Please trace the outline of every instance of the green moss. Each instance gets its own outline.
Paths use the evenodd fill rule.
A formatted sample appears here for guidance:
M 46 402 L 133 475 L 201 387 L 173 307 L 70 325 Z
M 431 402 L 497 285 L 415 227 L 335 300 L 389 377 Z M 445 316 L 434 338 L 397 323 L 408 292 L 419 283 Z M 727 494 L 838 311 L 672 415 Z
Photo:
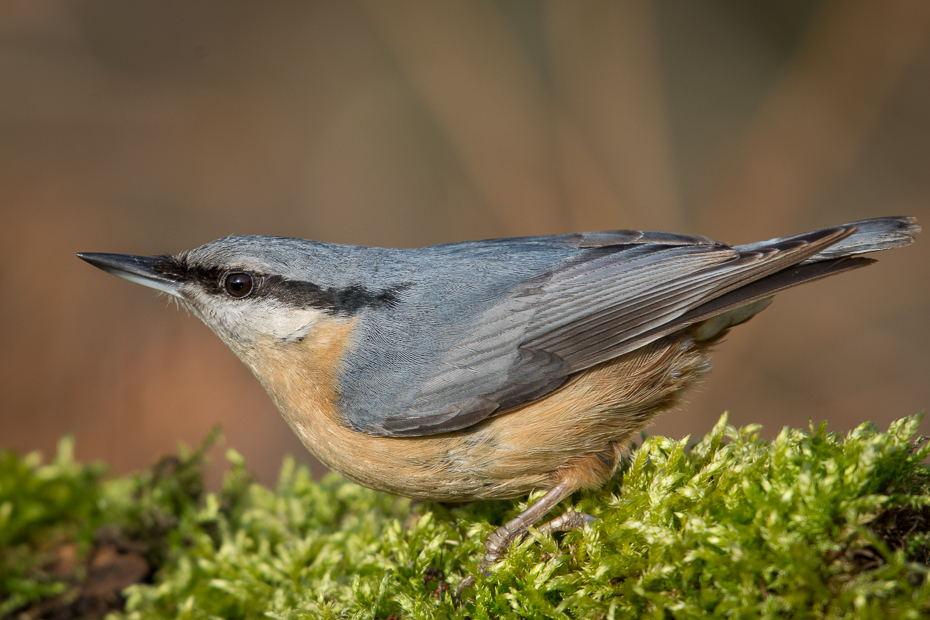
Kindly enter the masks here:
M 25 604 L 61 594 L 66 586 L 42 569 L 52 561 L 54 549 L 64 541 L 76 542 L 84 548 L 88 545 L 95 525 L 101 522 L 102 517 L 98 505 L 98 483 L 104 470 L 100 465 L 82 466 L 73 461 L 73 440 L 65 437 L 59 444 L 57 456 L 53 462 L 43 466 L 39 454 L 33 453 L 21 459 L 9 451 L 0 451 L 0 618 Z
M 604 489 L 576 494 L 568 504 L 599 517 L 589 528 L 552 537 L 535 533 L 517 546 L 457 604 L 450 596 L 463 576 L 475 574 L 486 534 L 527 506 L 527 501 L 479 502 L 451 509 L 437 504 L 421 504 L 364 489 L 331 475 L 315 483 L 306 469 L 286 460 L 276 489 L 251 483 L 239 454 L 228 452 L 231 468 L 219 494 L 202 492 L 203 449 L 183 452 L 136 476 L 101 481 L 102 468 L 74 464 L 66 440 L 53 464 L 41 466 L 36 457 L 0 453 L 0 616 L 60 593 L 80 581 L 80 573 L 57 581 L 47 568 L 48 551 L 65 539 L 79 541 L 85 553 L 109 530 L 111 537 L 142 543 L 147 561 L 157 569 L 151 583 L 132 585 L 125 592 L 127 618 L 522 618 L 576 618 L 833 617 L 918 618 L 930 614 L 930 474 L 922 462 L 930 453 L 926 442 L 914 440 L 919 417 L 902 419 L 883 433 L 866 424 L 844 437 L 826 432 L 824 425 L 806 431 L 786 429 L 771 443 L 757 438 L 758 427 L 735 429 L 723 419 L 695 446 L 660 437 L 647 438 Z

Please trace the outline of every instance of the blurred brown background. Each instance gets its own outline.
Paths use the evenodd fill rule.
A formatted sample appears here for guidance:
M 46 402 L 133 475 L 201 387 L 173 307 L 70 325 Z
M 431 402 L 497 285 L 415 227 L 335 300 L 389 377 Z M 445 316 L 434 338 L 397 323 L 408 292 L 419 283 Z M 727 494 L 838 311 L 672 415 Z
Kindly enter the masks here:
M 419 246 L 458 240 L 616 228 L 666 229 L 741 243 L 879 215 L 913 214 L 930 224 L 930 3 L 925 0 L 708 0 L 704 2 L 549 2 L 475 0 L 471 2 L 262 2 L 155 0 L 5 0 L 0 6 L 0 308 L 2 322 L 0 446 L 49 453 L 65 431 L 77 434 L 79 458 L 105 458 L 119 471 L 142 467 L 181 441 L 194 444 L 217 422 L 262 481 L 274 481 L 283 452 L 310 460 L 250 373 L 204 326 L 147 290 L 106 275 L 74 258 L 77 250 L 149 254 L 180 251 L 230 233 L 283 235 L 357 244 Z M 682 410 L 663 416 L 652 430 L 675 436 L 705 433 L 725 409 L 735 424 L 762 422 L 769 437 L 784 426 L 824 420 L 842 432 L 867 419 L 880 424 L 925 409 L 930 398 L 930 236 L 910 248 L 883 254 L 877 266 L 784 294 L 760 317 L 735 331 L 715 356 L 716 371 Z

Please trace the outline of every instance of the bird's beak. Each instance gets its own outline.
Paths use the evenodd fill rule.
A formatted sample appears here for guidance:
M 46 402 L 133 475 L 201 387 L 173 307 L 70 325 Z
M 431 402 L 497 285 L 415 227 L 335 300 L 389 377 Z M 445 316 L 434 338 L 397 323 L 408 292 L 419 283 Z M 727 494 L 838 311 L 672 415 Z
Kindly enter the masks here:
M 170 277 L 156 271 L 154 266 L 165 259 L 154 257 L 150 257 L 104 253 L 78 253 L 77 256 L 83 260 L 109 273 L 119 277 L 178 297 L 181 284 Z

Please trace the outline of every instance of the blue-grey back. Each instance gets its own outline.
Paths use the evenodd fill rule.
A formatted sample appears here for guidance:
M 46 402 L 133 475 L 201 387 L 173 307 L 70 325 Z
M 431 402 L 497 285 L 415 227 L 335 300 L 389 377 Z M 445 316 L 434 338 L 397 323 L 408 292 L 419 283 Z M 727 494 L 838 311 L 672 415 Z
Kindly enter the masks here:
M 356 328 L 339 373 L 340 409 L 349 426 L 370 434 L 400 436 L 432 434 L 459 429 L 555 390 L 574 373 L 633 350 L 696 321 L 760 299 L 797 284 L 868 263 L 868 259 L 848 259 L 851 255 L 910 244 L 919 228 L 913 218 L 881 218 L 733 248 L 703 237 L 636 231 L 615 231 L 457 243 L 418 249 L 389 249 L 339 245 L 293 239 L 258 237 L 226 238 L 190 252 L 191 258 L 206 257 L 227 265 L 241 264 L 290 282 L 308 283 L 326 293 L 329 313 L 352 315 Z

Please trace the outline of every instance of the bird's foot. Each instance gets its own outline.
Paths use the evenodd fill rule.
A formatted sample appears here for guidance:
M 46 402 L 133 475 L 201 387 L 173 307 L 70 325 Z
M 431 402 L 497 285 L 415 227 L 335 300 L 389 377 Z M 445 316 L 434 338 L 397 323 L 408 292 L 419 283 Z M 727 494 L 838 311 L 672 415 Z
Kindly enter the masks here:
M 494 531 L 485 542 L 486 553 L 477 566 L 484 576 L 491 574 L 488 569 L 500 560 L 505 550 L 513 543 L 524 538 L 527 534 L 530 524 L 520 518 L 521 515 Z M 579 529 L 597 519 L 588 513 L 571 511 L 563 514 L 540 526 L 539 531 L 545 533 L 564 532 Z M 456 598 L 460 598 L 464 590 L 475 585 L 475 577 L 467 576 L 459 585 L 456 590 Z
M 595 521 L 598 518 L 583 512 L 570 511 L 563 514 L 555 518 L 539 527 L 539 531 L 543 533 L 566 532 L 581 528 Z

